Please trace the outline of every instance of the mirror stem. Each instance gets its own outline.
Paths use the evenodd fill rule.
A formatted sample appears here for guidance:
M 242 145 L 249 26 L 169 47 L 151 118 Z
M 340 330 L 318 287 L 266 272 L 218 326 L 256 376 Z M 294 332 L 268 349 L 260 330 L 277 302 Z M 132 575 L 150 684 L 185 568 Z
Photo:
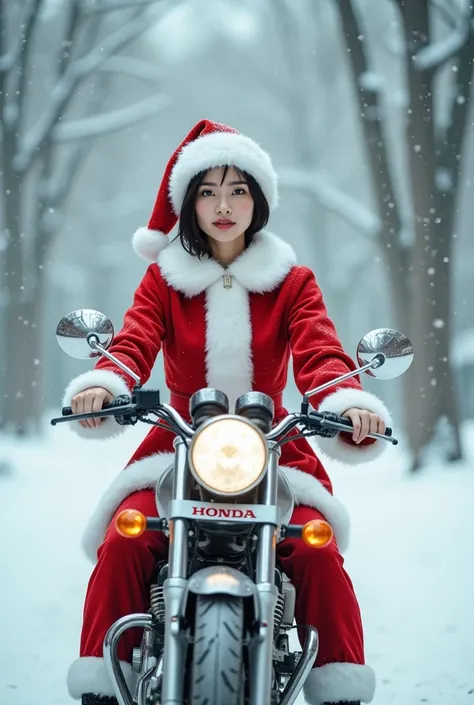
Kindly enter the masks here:
M 355 376 L 369 369 L 375 369 L 383 365 L 386 359 L 382 353 L 375 355 L 372 361 L 363 366 L 356 369 L 324 384 L 305 393 L 303 400 L 303 413 L 308 413 L 309 397 L 339 383 Z
M 90 333 L 87 337 L 87 341 L 90 347 L 95 350 L 99 351 L 108 359 L 113 362 L 121 369 L 134 379 L 134 380 L 139 388 L 141 385 L 141 381 L 139 377 L 131 370 L 112 355 L 101 345 L 98 338 L 94 333 Z

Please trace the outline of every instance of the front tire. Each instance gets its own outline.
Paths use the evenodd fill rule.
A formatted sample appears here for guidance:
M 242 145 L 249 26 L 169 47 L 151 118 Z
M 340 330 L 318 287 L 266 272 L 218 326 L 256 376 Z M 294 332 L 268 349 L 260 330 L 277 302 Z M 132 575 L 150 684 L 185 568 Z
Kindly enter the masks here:
M 196 602 L 194 640 L 191 668 L 190 705 L 241 705 L 243 701 L 244 680 L 243 675 L 243 645 L 244 611 L 243 599 L 226 595 L 216 595 L 208 596 L 198 595 Z

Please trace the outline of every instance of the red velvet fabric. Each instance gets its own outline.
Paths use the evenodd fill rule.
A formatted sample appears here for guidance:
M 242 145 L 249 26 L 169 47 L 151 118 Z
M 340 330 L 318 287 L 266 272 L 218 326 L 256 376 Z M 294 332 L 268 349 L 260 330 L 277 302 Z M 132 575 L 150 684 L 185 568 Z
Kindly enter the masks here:
M 303 393 L 355 368 L 354 362 L 343 350 L 334 326 L 327 314 L 320 290 L 310 268 L 295 265 L 280 286 L 264 294 L 249 292 L 250 316 L 252 328 L 251 356 L 253 372 L 253 389 L 271 395 L 282 393 L 286 386 L 289 359 L 292 354 L 295 380 L 299 390 Z M 157 264 L 151 264 L 135 293 L 133 304 L 125 314 L 123 326 L 109 350 L 141 377 L 143 385 L 148 379 L 158 352 L 162 349 L 167 388 L 173 392 L 189 396 L 206 385 L 206 350 L 205 292 L 189 298 L 167 285 Z M 316 409 L 326 396 L 339 388 L 362 389 L 356 377 L 312 397 L 311 402 Z M 96 365 L 96 369 L 107 369 L 122 374 L 131 390 L 134 382 L 103 356 Z
M 334 326 L 327 314 L 321 293 L 310 268 L 297 266 L 292 269 L 280 286 L 264 294 L 249 293 L 250 317 L 252 324 L 251 354 L 253 373 L 253 389 L 274 396 L 280 395 L 286 387 L 288 366 L 291 354 L 296 384 L 303 393 L 355 368 L 353 361 L 343 350 Z M 167 389 L 187 400 L 198 389 L 206 387 L 206 346 L 205 293 L 189 298 L 168 285 L 157 265 L 153 264 L 148 269 L 135 294 L 133 304 L 126 313 L 123 326 L 109 350 L 136 373 L 145 385 L 157 355 L 162 348 Z M 283 445 L 281 464 L 295 467 L 314 476 L 331 491 L 331 484 L 323 465 L 305 438 Z M 155 453 L 172 451 L 171 434 L 154 427 L 130 459 L 130 463 Z M 312 405 L 317 409 L 325 397 L 339 388 L 362 389 L 357 378 L 352 379 L 312 397 Z M 115 365 L 104 357 L 97 362 L 96 369 L 106 369 L 122 374 Z M 287 411 L 281 408 L 274 422 L 283 418 Z M 130 389 L 134 386 L 133 380 L 122 373 Z M 350 435 L 344 438 L 351 444 Z

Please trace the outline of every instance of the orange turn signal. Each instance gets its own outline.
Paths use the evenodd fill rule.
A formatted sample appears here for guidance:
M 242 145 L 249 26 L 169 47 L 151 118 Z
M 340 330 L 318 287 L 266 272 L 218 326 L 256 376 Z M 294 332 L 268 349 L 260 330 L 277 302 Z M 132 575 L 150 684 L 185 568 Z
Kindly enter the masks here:
M 322 548 L 329 544 L 333 538 L 333 531 L 331 525 L 327 522 L 323 520 L 311 520 L 304 525 L 302 531 L 302 537 L 305 543 L 310 546 L 316 548 Z
M 134 538 L 143 534 L 146 529 L 146 517 L 139 511 L 132 509 L 126 509 L 119 513 L 115 521 L 115 525 L 118 532 L 121 536 L 128 538 Z

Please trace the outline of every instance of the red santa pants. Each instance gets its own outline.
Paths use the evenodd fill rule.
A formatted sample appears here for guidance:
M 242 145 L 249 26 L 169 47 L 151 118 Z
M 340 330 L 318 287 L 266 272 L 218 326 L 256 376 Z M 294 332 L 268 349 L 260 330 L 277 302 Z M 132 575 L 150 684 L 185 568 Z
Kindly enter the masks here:
M 371 701 L 373 673 L 364 663 L 363 636 L 360 613 L 351 581 L 343 567 L 343 560 L 334 541 L 323 549 L 310 548 L 300 539 L 289 538 L 279 544 L 277 550 L 281 567 L 296 587 L 296 622 L 316 626 L 319 633 L 320 646 L 312 676 L 316 676 L 315 684 L 329 694 L 326 700 L 336 702 L 340 699 Z M 154 566 L 158 560 L 166 559 L 168 539 L 161 532 L 147 532 L 135 539 L 122 538 L 116 531 L 113 520 L 98 551 L 98 561 L 90 579 L 85 602 L 83 627 L 81 639 L 78 671 L 70 672 L 70 694 L 80 698 L 80 692 L 91 692 L 79 686 L 82 679 L 71 686 L 71 679 L 76 682 L 81 663 L 95 661 L 94 657 L 102 658 L 104 637 L 112 623 L 128 613 L 145 612 L 149 609 L 149 587 Z M 132 494 L 123 501 L 116 513 L 127 508 L 135 508 L 149 516 L 157 516 L 154 491 L 146 489 Z M 118 645 L 118 656 L 121 661 L 130 663 L 133 648 L 140 644 L 141 630 L 127 630 Z M 297 505 L 292 516 L 292 523 L 301 524 L 322 516 L 316 509 Z M 362 678 L 366 682 L 361 693 L 354 685 Z M 310 702 L 320 702 L 312 699 L 305 684 L 305 693 Z M 300 630 L 299 640 L 304 643 L 305 631 Z M 106 688 L 102 694 L 114 692 Z

